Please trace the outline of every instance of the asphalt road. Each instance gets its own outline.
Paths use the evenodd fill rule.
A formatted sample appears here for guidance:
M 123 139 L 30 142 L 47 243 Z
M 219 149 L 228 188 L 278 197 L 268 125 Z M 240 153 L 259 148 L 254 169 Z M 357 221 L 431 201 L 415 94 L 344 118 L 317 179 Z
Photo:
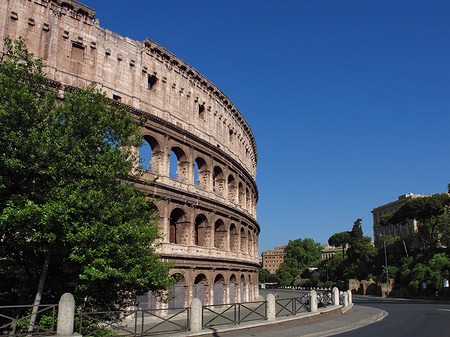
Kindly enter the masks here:
M 356 296 L 352 297 L 355 305 L 353 312 L 334 318 L 298 325 L 271 327 L 261 329 L 214 334 L 214 336 L 257 337 L 295 337 L 312 336 L 316 337 L 323 336 L 356 337 L 429 337 L 450 337 L 450 303 L 422 300 L 392 299 L 384 299 L 376 297 Z M 333 320 L 339 319 L 349 326 L 365 320 L 366 315 L 374 316 L 380 309 L 388 314 L 382 319 L 366 326 L 345 332 L 324 333 L 324 331 L 332 331 Z M 292 292 L 280 290 L 279 298 L 293 297 Z M 265 296 L 269 292 L 262 290 L 261 295 Z
M 342 337 L 380 337 L 398 337 L 402 336 L 415 337 L 425 337 L 429 336 L 436 337 L 450 337 L 450 303 L 446 302 L 419 300 L 395 299 L 387 299 L 359 296 L 354 296 L 353 301 L 356 306 L 362 305 L 368 306 L 386 311 L 389 314 L 383 320 L 358 329 L 336 335 Z

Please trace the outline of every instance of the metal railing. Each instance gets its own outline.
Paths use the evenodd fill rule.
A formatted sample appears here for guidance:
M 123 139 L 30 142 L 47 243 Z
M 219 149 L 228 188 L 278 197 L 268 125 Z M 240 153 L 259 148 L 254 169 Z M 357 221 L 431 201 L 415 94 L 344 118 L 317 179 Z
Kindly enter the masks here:
M 75 315 L 75 326 L 77 331 L 84 336 L 105 336 L 109 335 L 122 336 L 143 336 L 161 333 L 189 330 L 190 308 L 173 308 L 169 309 L 154 309 L 122 311 L 96 312 L 80 312 Z
M 295 315 L 298 313 L 308 311 L 310 310 L 310 295 L 309 293 L 300 297 L 283 299 L 276 299 L 275 303 L 276 305 L 276 317 Z
M 36 314 L 36 319 L 32 331 L 28 331 L 30 327 L 31 314 L 33 305 L 15 305 L 11 306 L 0 306 L 0 335 L 19 336 L 47 336 L 56 334 L 57 310 L 58 305 L 39 305 Z
M 332 300 L 332 296 L 331 292 L 321 291 L 319 292 L 317 292 L 317 299 L 318 307 L 326 307 L 333 304 Z
M 267 301 L 256 301 L 254 302 L 238 303 L 203 306 L 202 312 L 203 318 L 203 322 L 202 326 L 205 328 L 222 325 L 230 324 L 235 325 L 244 322 L 267 319 Z

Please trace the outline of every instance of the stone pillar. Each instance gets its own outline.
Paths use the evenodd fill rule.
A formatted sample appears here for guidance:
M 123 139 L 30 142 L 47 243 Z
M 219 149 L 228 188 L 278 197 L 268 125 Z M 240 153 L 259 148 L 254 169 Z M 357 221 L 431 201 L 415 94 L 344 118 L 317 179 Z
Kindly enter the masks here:
M 317 312 L 318 308 L 317 297 L 317 292 L 315 290 L 311 290 L 310 293 L 310 298 L 311 312 Z
M 348 303 L 351 304 L 352 304 L 352 294 L 351 290 L 347 290 L 348 298 Z
M 73 334 L 74 324 L 75 307 L 75 303 L 73 295 L 69 293 L 66 293 L 61 296 L 59 303 L 58 313 L 57 328 L 57 335 L 68 336 Z
M 337 306 L 338 304 L 339 306 L 339 291 L 337 287 L 333 287 L 332 292 L 332 301 L 333 305 Z
M 349 298 L 347 290 L 346 292 L 343 292 L 344 306 L 345 307 L 347 307 L 349 304 Z
M 267 296 L 267 317 L 268 321 L 275 321 L 276 317 L 276 311 L 275 296 L 271 293 L 270 292 Z
M 194 298 L 191 303 L 190 320 L 190 331 L 193 332 L 200 332 L 202 329 L 202 305 L 201 301 L 197 298 Z

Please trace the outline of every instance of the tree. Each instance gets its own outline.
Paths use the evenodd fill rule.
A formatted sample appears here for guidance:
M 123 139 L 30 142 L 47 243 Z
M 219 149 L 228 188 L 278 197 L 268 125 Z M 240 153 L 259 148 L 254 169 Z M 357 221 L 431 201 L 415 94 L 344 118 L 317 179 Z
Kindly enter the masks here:
M 311 267 L 321 260 L 321 252 L 322 248 L 320 244 L 309 238 L 304 239 L 296 239 L 292 241 L 290 240 L 287 246 L 287 255 L 286 259 L 287 264 L 302 271 L 305 268 Z
M 112 105 L 105 95 L 91 87 L 85 90 L 65 90 L 63 101 L 58 99 L 57 90 L 50 85 L 43 72 L 40 60 L 34 60 L 21 39 L 13 42 L 6 38 L 5 43 L 6 52 L 0 64 L 0 273 L 1 280 L 0 293 L 8 299 L 2 303 L 25 303 L 31 300 L 34 290 L 30 286 L 40 284 L 38 292 L 54 302 L 64 292 L 73 292 L 77 303 L 90 308 L 109 309 L 115 306 L 125 307 L 133 303 L 137 295 L 147 291 L 166 288 L 175 281 L 168 274 L 171 265 L 161 262 L 155 252 L 155 241 L 159 236 L 157 221 L 145 194 L 132 183 L 140 173 L 135 168 L 136 159 L 128 149 L 141 145 L 142 140 L 138 123 L 123 109 Z
M 345 256 L 345 247 L 349 244 L 350 244 L 351 237 L 350 232 L 346 231 L 342 232 L 336 233 L 331 236 L 328 241 L 328 244 L 335 247 L 341 247 L 343 256 Z
M 440 240 L 441 236 L 448 237 L 450 229 L 448 225 L 448 218 L 447 216 L 450 205 L 450 196 L 446 193 L 420 198 L 410 199 L 391 216 L 388 223 L 391 224 L 395 224 L 406 223 L 407 220 L 412 219 L 416 219 L 419 221 L 418 230 L 422 237 L 428 247 L 435 247 Z
M 262 283 L 269 282 L 268 280 L 270 279 L 271 274 L 269 270 L 262 268 L 260 268 L 259 271 L 259 282 L 264 282 Z

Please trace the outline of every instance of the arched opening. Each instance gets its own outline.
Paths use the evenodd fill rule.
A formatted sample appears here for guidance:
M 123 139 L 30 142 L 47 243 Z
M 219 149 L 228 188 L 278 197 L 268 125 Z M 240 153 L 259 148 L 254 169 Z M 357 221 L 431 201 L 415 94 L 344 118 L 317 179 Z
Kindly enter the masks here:
M 246 302 L 245 295 L 245 279 L 244 275 L 241 275 L 240 284 L 240 295 L 241 303 Z
M 229 175 L 228 178 L 228 200 L 231 202 L 235 203 L 236 201 L 236 185 L 234 177 L 231 175 Z
M 175 276 L 178 280 L 176 284 L 169 287 L 168 294 L 168 305 L 169 309 L 182 308 L 184 308 L 185 304 L 186 289 L 185 284 L 185 280 L 182 274 L 177 273 L 177 274 L 172 275 Z
M 188 224 L 186 220 L 186 214 L 181 208 L 175 208 L 171 213 L 170 220 L 169 243 L 182 244 L 187 244 L 187 234 L 186 236 Z
M 181 148 L 175 146 L 171 148 L 170 156 L 169 177 L 176 180 L 183 182 L 187 182 L 187 175 L 188 163 L 186 159 L 186 156 L 184 152 Z
M 248 230 L 248 254 L 251 255 L 253 254 L 253 238 L 252 231 L 250 230 Z
M 231 224 L 230 229 L 230 250 L 234 252 L 237 252 L 239 249 L 239 234 L 235 225 L 233 224 Z
M 245 195 L 246 196 L 245 209 L 249 210 L 250 208 L 250 202 L 251 198 L 248 188 L 246 188 Z
M 230 278 L 229 289 L 229 303 L 234 303 L 238 302 L 236 294 L 236 290 L 239 288 L 237 287 L 238 281 L 235 275 L 233 273 Z
M 223 275 L 219 274 L 215 277 L 214 283 L 213 294 L 213 303 L 216 304 L 223 304 L 224 302 L 224 279 Z
M 208 302 L 208 294 L 207 287 L 208 285 L 206 276 L 203 274 L 198 274 L 195 279 L 194 282 L 193 293 L 193 297 L 199 299 L 203 305 Z
M 158 173 L 160 169 L 161 160 L 162 154 L 158 141 L 150 135 L 145 135 L 143 138 L 143 143 L 139 150 L 139 161 L 141 169 L 145 170 L 149 172 Z
M 210 227 L 208 225 L 208 221 L 205 215 L 201 214 L 198 214 L 195 220 L 194 233 L 194 244 L 198 246 L 207 247 L 209 246 L 210 231 Z
M 213 172 L 213 191 L 221 195 L 223 195 L 222 194 L 224 190 L 224 177 L 223 172 L 221 168 L 217 166 L 215 166 Z
M 239 189 L 238 193 L 239 193 L 238 201 L 240 206 L 243 207 L 244 205 L 244 197 L 245 195 L 243 185 L 240 181 L 239 185 Z
M 225 250 L 226 248 L 226 243 L 227 233 L 224 222 L 221 219 L 217 220 L 215 224 L 214 241 L 214 246 L 219 249 Z
M 206 190 L 208 185 L 208 170 L 206 162 L 203 158 L 199 157 L 197 157 L 195 161 L 194 170 L 194 184 L 199 185 L 197 186 L 203 189 Z
M 246 253 L 248 248 L 247 247 L 247 238 L 246 233 L 244 229 L 245 228 L 241 228 L 240 233 L 240 251 L 245 254 Z

